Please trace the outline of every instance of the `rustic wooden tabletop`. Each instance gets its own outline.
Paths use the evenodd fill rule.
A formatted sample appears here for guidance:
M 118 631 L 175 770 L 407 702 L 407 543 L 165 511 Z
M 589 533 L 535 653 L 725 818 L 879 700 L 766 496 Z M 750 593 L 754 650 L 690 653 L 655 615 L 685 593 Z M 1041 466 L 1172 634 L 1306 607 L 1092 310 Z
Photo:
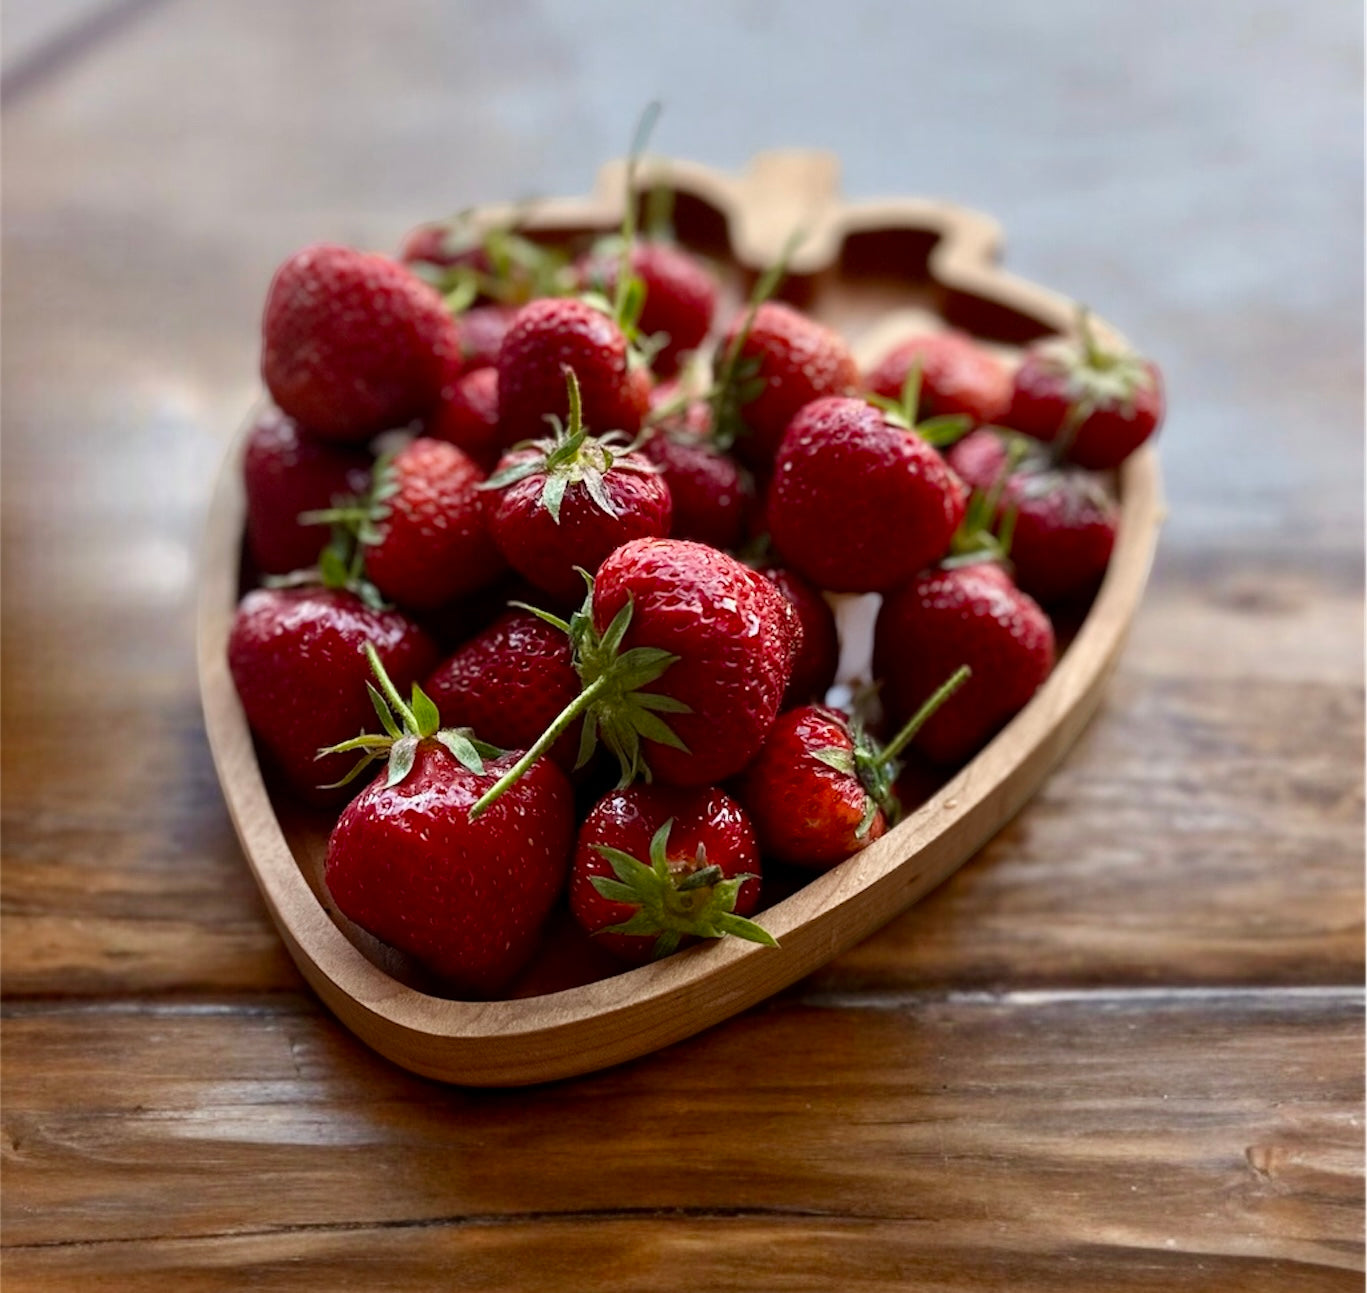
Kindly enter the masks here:
M 674 1289 L 1340 1290 L 1362 1288 L 1362 87 L 1360 7 L 1349 0 L 931 5 L 707 4 L 49 0 L 4 6 L 4 1276 L 7 1289 L 294 1288 Z M 367 1051 L 320 1009 L 273 933 L 233 838 L 202 733 L 190 639 L 196 546 L 215 464 L 256 389 L 256 323 L 271 268 L 298 245 L 323 238 L 387 248 L 415 221 L 481 200 L 584 189 L 653 94 L 667 101 L 658 149 L 734 168 L 760 147 L 815 144 L 841 152 L 850 194 L 934 193 L 994 212 L 1006 226 L 1011 267 L 1097 306 L 1165 364 L 1173 408 L 1162 446 L 1172 512 L 1147 602 L 1103 713 L 1039 797 L 952 882 L 873 939 L 767 1005 L 653 1057 L 584 1080 L 512 1092 L 462 1092 L 410 1077 Z

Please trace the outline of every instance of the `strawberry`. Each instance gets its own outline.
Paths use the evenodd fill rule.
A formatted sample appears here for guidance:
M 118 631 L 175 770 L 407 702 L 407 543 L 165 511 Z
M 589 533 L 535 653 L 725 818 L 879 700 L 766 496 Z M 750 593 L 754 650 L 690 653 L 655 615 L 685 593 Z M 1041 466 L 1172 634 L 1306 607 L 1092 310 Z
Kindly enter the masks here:
M 564 369 L 574 371 L 580 387 L 583 422 L 603 433 L 614 430 L 636 435 L 648 406 L 648 387 L 630 368 L 628 340 L 620 327 L 608 314 L 581 299 L 551 298 L 532 301 L 516 313 L 500 348 L 497 367 L 500 408 L 506 443 L 545 434 L 547 415 L 568 416 Z
M 946 680 L 886 747 L 867 734 L 860 723 L 841 711 L 816 704 L 785 711 L 775 723 L 761 751 L 744 774 L 739 793 L 753 819 L 765 855 L 787 862 L 821 869 L 831 867 L 883 835 L 900 818 L 901 808 L 893 789 L 901 770 L 899 755 L 933 713 L 967 680 L 970 671 L 963 667 Z
M 442 728 L 438 708 L 416 685 L 406 705 L 372 647 L 366 653 L 380 687 L 369 692 L 386 733 L 344 741 L 329 753 L 362 752 L 356 775 L 377 758 L 388 765 L 345 809 L 328 839 L 324 879 L 339 911 L 373 935 L 417 959 L 455 991 L 482 999 L 498 992 L 521 970 L 536 949 L 546 917 L 564 885 L 574 834 L 573 794 L 565 777 L 550 761 L 539 761 L 509 794 L 477 823 L 470 820 L 469 808 L 514 760 L 461 729 Z
M 642 775 L 676 785 L 712 785 L 741 770 L 759 749 L 777 714 L 800 641 L 800 627 L 790 603 L 768 581 L 727 555 L 699 543 L 672 539 L 638 539 L 623 545 L 602 562 L 583 607 L 566 623 L 542 611 L 542 617 L 570 635 L 582 691 L 523 757 L 526 763 L 545 752 L 581 714 L 585 715 L 579 763 L 585 763 L 600 736 L 621 762 L 623 786 Z M 502 784 L 485 798 L 492 803 L 502 791 Z M 516 768 L 505 780 L 511 784 L 520 769 Z
M 749 819 L 739 804 L 714 786 L 688 789 L 638 785 L 612 791 L 594 806 L 580 829 L 572 863 L 569 892 L 571 911 L 577 923 L 617 957 L 635 965 L 668 955 L 685 943 L 732 934 L 775 947 L 773 936 L 745 916 L 754 911 L 760 895 L 760 856 Z
M 458 725 L 470 727 L 495 744 L 507 748 L 527 749 L 559 713 L 579 695 L 580 685 L 567 635 L 528 610 L 512 608 L 450 655 L 428 677 L 423 686 L 443 714 Z M 547 753 L 566 772 L 573 770 L 579 745 L 579 724 L 573 725 Z
M 950 672 L 963 663 L 971 669 L 973 677 L 922 729 L 913 743 L 928 759 L 941 764 L 958 764 L 976 752 L 1025 705 L 1053 668 L 1055 648 L 1052 624 L 1036 602 L 1018 589 L 1000 566 L 984 562 L 927 570 L 885 596 L 875 629 L 874 675 L 882 680 L 882 697 L 891 721 L 900 722 L 916 710 Z
M 834 682 L 839 661 L 840 647 L 833 611 L 821 594 L 792 571 L 782 567 L 768 565 L 759 567 L 759 573 L 775 585 L 794 608 L 801 628 L 801 643 L 794 664 L 792 676 L 783 701 L 784 707 L 803 703 L 813 698 L 823 698 Z
M 403 266 L 383 256 L 323 243 L 300 251 L 280 266 L 271 285 L 264 312 L 262 375 L 277 405 L 311 434 L 321 438 L 356 443 L 425 415 L 438 401 L 450 367 L 459 360 L 459 332 L 440 296 Z
M 1082 594 L 1094 588 L 1104 573 L 1114 545 L 1119 512 L 1096 476 L 1080 468 L 1054 467 L 1045 453 L 1026 453 L 1013 465 L 1007 436 L 982 428 L 955 445 L 948 454 L 949 463 L 970 488 L 992 495 L 998 523 L 1011 513 L 1009 554 L 1017 585 L 1046 606 Z M 1020 437 L 1018 443 L 1033 443 Z
M 644 283 L 645 296 L 636 325 L 642 335 L 664 339 L 652 360 L 654 371 L 668 376 L 677 371 L 681 356 L 700 347 L 710 330 L 719 292 L 715 278 L 699 260 L 666 241 L 650 240 L 635 242 L 629 256 L 630 271 Z M 607 239 L 579 261 L 576 268 L 581 288 L 597 290 L 610 299 L 616 295 L 621 261 L 621 239 Z
M 369 641 L 402 687 L 427 673 L 437 659 L 436 647 L 417 625 L 399 612 L 373 609 L 354 593 L 339 587 L 304 586 L 260 589 L 247 594 L 237 610 L 228 640 L 228 664 L 249 725 L 295 792 L 317 804 L 337 803 L 345 794 L 323 784 L 338 782 L 349 762 L 339 755 L 316 762 L 318 749 L 356 735 L 372 712 L 366 689 L 368 670 L 361 648 Z
M 516 313 L 516 308 L 505 305 L 474 306 L 458 316 L 463 366 L 471 370 L 486 367 L 496 367 L 502 342 Z
M 1012 378 L 1003 364 L 964 333 L 948 332 L 912 337 L 893 348 L 868 374 L 864 383 L 870 392 L 894 400 L 899 399 L 913 364 L 919 362 L 921 374 L 921 399 L 925 412 L 934 415 L 963 414 L 977 424 L 998 422 L 1006 413 L 1012 400 Z
M 569 422 L 563 429 L 556 420 L 555 437 L 536 441 L 506 454 L 485 486 L 484 505 L 490 533 L 508 563 L 537 587 L 562 600 L 571 599 L 581 584 L 580 569 L 592 574 L 610 552 L 631 539 L 669 534 L 672 510 L 669 488 L 652 463 L 615 433 L 593 437 L 584 426 L 577 377 L 570 369 L 566 375 Z
M 329 535 L 325 528 L 299 524 L 299 514 L 324 507 L 365 490 L 371 468 L 369 454 L 323 443 L 301 434 L 296 423 L 274 407 L 263 411 L 247 440 L 242 468 L 247 508 L 246 531 L 248 546 L 257 569 L 267 573 L 282 573 L 315 565 Z
M 736 548 L 742 541 L 746 531 L 748 513 L 753 499 L 753 487 L 748 475 L 736 461 L 716 448 L 710 441 L 690 432 L 657 428 L 642 446 L 642 452 L 659 470 L 672 498 L 673 535 L 722 548 Z
M 880 592 L 945 556 L 966 508 L 965 490 L 925 435 L 937 435 L 941 424 L 915 425 L 915 390 L 911 391 L 903 417 L 854 398 L 825 398 L 809 404 L 793 419 L 779 450 L 768 500 L 768 522 L 775 550 L 788 565 L 820 588 L 846 592 Z
M 565 255 L 556 248 L 541 245 L 508 226 L 482 229 L 467 217 L 461 215 L 448 222 L 417 227 L 406 236 L 398 258 L 446 295 L 453 309 L 461 309 L 475 301 L 520 305 L 537 297 L 550 296 L 567 289 L 573 277 L 565 274 Z
M 1007 425 L 1038 439 L 1055 442 L 1056 454 L 1092 471 L 1116 468 L 1155 432 L 1162 423 L 1165 405 L 1162 380 L 1157 365 L 1132 351 L 1104 347 L 1095 339 L 1087 313 L 1082 311 L 1078 325 L 1079 341 L 1056 339 L 1031 346 L 1017 372 Z
M 424 432 L 427 436 L 453 444 L 468 454 L 483 471 L 492 469 L 506 447 L 500 431 L 496 368 L 481 367 L 459 375 L 444 389 L 441 403 L 427 419 Z

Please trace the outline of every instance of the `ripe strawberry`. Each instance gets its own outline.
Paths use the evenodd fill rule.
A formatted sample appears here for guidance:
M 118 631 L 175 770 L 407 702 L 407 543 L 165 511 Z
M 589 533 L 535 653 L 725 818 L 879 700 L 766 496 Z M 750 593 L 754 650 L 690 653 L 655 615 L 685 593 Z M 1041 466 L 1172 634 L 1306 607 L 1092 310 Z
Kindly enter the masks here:
M 976 424 L 993 423 L 1004 417 L 1011 403 L 1012 379 L 1004 365 L 964 333 L 949 332 L 912 337 L 893 348 L 868 374 L 865 385 L 873 393 L 892 400 L 899 400 L 912 365 L 919 362 L 921 371 L 921 401 L 925 412 L 934 415 L 963 414 Z
M 502 342 L 517 311 L 515 307 L 504 305 L 474 306 L 459 315 L 459 325 L 463 364 L 468 369 L 496 367 Z
M 459 357 L 458 331 L 440 296 L 403 266 L 383 256 L 327 244 L 304 248 L 280 266 L 271 285 L 263 319 L 262 375 L 276 403 L 311 434 L 324 439 L 357 442 L 425 415 L 438 401 L 450 367 Z
M 315 565 L 329 537 L 325 527 L 299 524 L 299 514 L 322 508 L 365 490 L 372 464 L 368 454 L 315 441 L 301 434 L 294 421 L 275 408 L 268 408 L 259 418 L 248 438 L 242 465 L 247 507 L 246 534 L 251 557 L 261 572 L 277 574 Z
M 585 715 L 579 763 L 586 761 L 599 735 L 619 759 L 623 786 L 643 774 L 673 785 L 712 785 L 741 770 L 758 751 L 778 712 L 800 641 L 800 626 L 790 603 L 768 581 L 725 554 L 701 544 L 675 539 L 638 539 L 621 546 L 602 563 L 585 604 L 567 623 L 541 613 L 570 636 L 582 688 L 576 704 L 566 708 L 523 758 L 527 762 L 543 753 L 581 714 Z M 485 798 L 493 803 L 501 786 Z
M 742 806 L 715 787 L 686 789 L 637 785 L 613 791 L 596 804 L 581 827 L 572 864 L 569 893 L 572 916 L 601 946 L 633 965 L 666 956 L 688 942 L 732 934 L 770 946 L 778 946 L 768 931 L 744 917 L 755 910 L 759 899 L 761 863 L 753 829 Z
M 426 421 L 425 435 L 453 444 L 468 454 L 483 471 L 492 469 L 506 447 L 500 430 L 496 368 L 481 367 L 462 374 L 443 390 L 442 401 Z
M 648 389 L 630 370 L 628 340 L 616 322 L 605 313 L 584 301 L 568 298 L 537 299 L 519 310 L 504 338 L 498 358 L 500 413 L 507 442 L 542 436 L 547 430 L 546 415 L 568 416 L 564 369 L 572 369 L 580 385 L 583 422 L 603 433 L 615 430 L 634 436 L 648 407 Z
M 784 708 L 816 698 L 823 698 L 834 682 L 839 661 L 840 647 L 834 615 L 830 606 L 817 590 L 786 568 L 768 565 L 759 567 L 759 573 L 776 586 L 793 606 L 801 627 L 801 644 L 795 660 L 792 676 L 783 701 Z
M 783 561 L 819 587 L 842 592 L 880 592 L 945 556 L 966 508 L 965 490 L 936 450 L 918 431 L 933 432 L 930 423 L 914 430 L 914 397 L 903 419 L 855 398 L 827 398 L 809 404 L 794 418 L 778 452 L 768 503 L 768 520 L 775 550 Z
M 643 455 L 657 466 L 672 498 L 673 535 L 722 548 L 736 548 L 745 537 L 748 513 L 753 499 L 753 487 L 748 475 L 736 461 L 716 448 L 710 441 L 689 432 L 657 428 L 642 447 Z
M 901 810 L 894 788 L 902 768 L 898 756 L 934 712 L 968 679 L 970 671 L 963 667 L 946 680 L 886 747 L 873 740 L 858 722 L 841 711 L 816 704 L 785 711 L 775 723 L 762 750 L 744 774 L 739 793 L 754 822 L 764 854 L 780 860 L 823 869 L 834 865 L 883 835 L 900 817 Z
M 1092 590 L 1104 573 L 1114 545 L 1119 512 L 1097 477 L 1080 468 L 1054 467 L 1043 453 L 1027 454 L 1013 465 L 1005 436 L 982 428 L 955 445 L 948 454 L 949 464 L 970 487 L 994 498 L 994 510 L 998 523 L 1011 514 L 1009 554 L 1017 585 L 1044 605 L 1055 603 Z
M 384 759 L 388 767 L 346 807 L 329 838 L 324 875 L 338 910 L 370 933 L 416 958 L 458 992 L 488 998 L 505 986 L 534 953 L 546 918 L 564 884 L 574 833 L 573 795 L 565 776 L 550 761 L 539 761 L 499 804 L 475 824 L 469 817 L 470 806 L 514 759 L 459 729 L 443 729 L 437 707 L 417 687 L 406 705 L 372 649 L 367 653 L 381 690 L 369 689 L 386 735 L 362 736 L 336 746 L 334 752 L 363 751 L 357 774 L 374 759 Z
M 668 535 L 672 516 L 670 489 L 651 463 L 615 433 L 593 437 L 582 422 L 577 375 L 567 372 L 569 423 L 553 436 L 507 453 L 485 486 L 484 506 L 491 535 L 508 563 L 537 587 L 562 600 L 572 599 L 581 582 L 580 569 L 592 574 L 609 553 L 631 539 Z
M 1031 346 L 1016 374 L 1008 425 L 1040 440 L 1056 442 L 1056 454 L 1093 471 L 1117 467 L 1160 427 L 1165 409 L 1162 379 L 1156 364 L 1133 352 L 1105 348 L 1095 340 L 1085 311 L 1079 322 L 1079 341 L 1057 339 Z
M 630 271 L 644 283 L 645 299 L 635 326 L 644 337 L 665 337 L 665 342 L 655 354 L 651 363 L 655 371 L 668 376 L 677 371 L 681 355 L 698 349 L 709 333 L 719 294 L 716 279 L 698 259 L 666 241 L 650 240 L 635 242 L 630 253 Z M 621 263 L 621 239 L 608 239 L 579 261 L 576 268 L 581 288 L 594 289 L 611 299 L 616 293 Z
M 507 749 L 526 749 L 579 694 L 580 684 L 574 665 L 570 643 L 565 633 L 529 611 L 512 608 L 454 652 L 429 675 L 423 687 L 444 715 L 456 725 L 470 727 L 495 744 Z M 576 722 L 547 753 L 566 773 L 574 769 L 581 727 Z
M 369 671 L 361 648 L 370 641 L 400 686 L 407 686 L 430 669 L 438 656 L 434 645 L 421 629 L 400 612 L 373 610 L 355 594 L 339 587 L 261 588 L 246 595 L 237 610 L 228 641 L 228 664 L 249 725 L 293 789 L 311 803 L 338 803 L 346 794 L 323 785 L 337 782 L 350 764 L 342 755 L 315 761 L 320 746 L 341 742 L 360 731 L 373 711 L 365 689 Z
M 722 359 L 717 398 L 717 425 L 724 447 L 733 440 L 740 455 L 756 469 L 771 463 L 791 419 L 807 404 L 822 397 L 843 395 L 858 386 L 858 368 L 841 336 L 785 304 L 766 301 L 736 319 L 719 348 Z
M 926 723 L 914 741 L 915 747 L 937 764 L 958 764 L 976 752 L 1025 705 L 1051 671 L 1054 660 L 1054 636 L 1048 616 L 996 564 L 978 563 L 947 569 L 930 569 L 885 596 L 875 629 L 874 674 L 882 680 L 882 698 L 892 723 L 900 722 L 916 710 L 946 676 L 961 664 L 968 664 L 973 675 L 969 683 Z

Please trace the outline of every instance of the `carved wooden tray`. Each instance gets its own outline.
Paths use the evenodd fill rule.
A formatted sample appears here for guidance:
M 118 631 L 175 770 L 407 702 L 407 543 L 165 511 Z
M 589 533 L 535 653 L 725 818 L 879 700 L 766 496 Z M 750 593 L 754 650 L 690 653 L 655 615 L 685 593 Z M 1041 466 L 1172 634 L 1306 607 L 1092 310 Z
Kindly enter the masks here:
M 418 969 L 334 912 L 320 876 L 329 823 L 268 789 L 227 668 L 225 647 L 240 585 L 244 509 L 239 468 L 244 431 L 228 456 L 215 488 L 205 543 L 198 617 L 199 676 L 208 734 L 224 794 L 246 856 L 281 935 L 305 977 L 342 1022 L 374 1049 L 416 1073 L 465 1085 L 516 1085 L 566 1077 L 622 1062 L 689 1036 L 771 995 L 860 941 L 952 874 L 1023 805 L 1083 729 L 1097 707 L 1146 583 L 1161 518 L 1159 470 L 1151 448 L 1126 462 L 1116 481 L 1123 509 L 1116 547 L 1104 582 L 1047 684 L 987 748 L 885 837 L 758 914 L 782 946 L 775 950 L 732 938 L 700 945 L 645 967 L 614 973 L 563 921 L 510 1000 L 470 1003 L 437 996 Z M 999 269 L 999 227 L 985 216 L 939 201 L 903 199 L 853 204 L 838 199 L 836 159 L 824 153 L 764 153 L 738 178 L 680 161 L 643 166 L 642 185 L 665 179 L 678 191 L 674 215 L 679 241 L 714 258 L 730 276 L 731 300 L 737 302 L 747 280 L 777 257 L 795 226 L 806 230 L 783 294 L 843 332 L 865 365 L 911 329 L 950 325 L 969 331 L 1007 355 L 1026 341 L 1072 328 L 1074 303 Z M 538 238 L 567 239 L 619 226 L 626 172 L 619 162 L 604 169 L 593 197 L 481 212 L 492 223 L 514 218 Z

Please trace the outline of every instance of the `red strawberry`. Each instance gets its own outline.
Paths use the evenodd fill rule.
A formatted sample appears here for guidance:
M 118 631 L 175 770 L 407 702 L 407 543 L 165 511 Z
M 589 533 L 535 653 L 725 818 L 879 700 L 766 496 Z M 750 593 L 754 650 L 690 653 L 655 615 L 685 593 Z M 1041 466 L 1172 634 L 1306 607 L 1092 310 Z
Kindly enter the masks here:
M 320 443 L 301 434 L 293 420 L 271 407 L 260 416 L 248 439 L 242 464 L 247 507 L 246 533 L 249 549 L 256 567 L 266 573 L 282 573 L 313 566 L 329 537 L 326 527 L 299 524 L 300 513 L 320 509 L 365 490 L 372 462 L 366 453 Z
M 734 438 L 741 456 L 758 468 L 771 462 L 791 420 L 806 404 L 823 397 L 842 395 L 858 386 L 858 368 L 844 341 L 832 330 L 783 303 L 766 302 L 735 320 L 721 345 L 720 415 L 717 420 L 724 445 Z
M 573 917 L 601 945 L 625 961 L 638 964 L 670 954 L 682 944 L 731 934 L 776 947 L 773 937 L 745 916 L 754 911 L 759 899 L 761 863 L 753 829 L 743 808 L 716 787 L 689 789 L 638 785 L 613 791 L 595 805 L 581 827 L 572 865 L 569 895 Z
M 934 762 L 955 765 L 978 751 L 1030 698 L 1051 672 L 1054 660 L 1054 637 L 1050 621 L 1035 601 L 1016 587 L 999 565 L 979 563 L 926 571 L 885 596 L 875 630 L 874 674 L 883 681 L 882 699 L 892 722 L 902 722 L 959 665 L 968 664 L 973 675 L 968 684 L 925 724 L 913 745 Z
M 1087 469 L 1102 470 L 1117 467 L 1158 429 L 1164 417 L 1164 391 L 1158 366 L 1134 352 L 1104 348 L 1095 340 L 1085 311 L 1079 324 L 1080 341 L 1057 339 L 1031 346 L 1017 372 L 1010 411 L 1006 419 L 1009 425 L 1038 439 L 1057 442 L 1056 453 Z
M 651 367 L 666 376 L 676 371 L 682 354 L 698 349 L 710 330 L 719 292 L 715 278 L 698 259 L 665 241 L 636 241 L 630 253 L 630 271 L 644 283 L 645 299 L 635 326 L 644 337 L 661 336 L 668 339 L 655 355 Z M 579 262 L 577 269 L 581 287 L 596 289 L 609 298 L 615 297 L 621 260 L 621 239 L 610 239 Z
M 505 447 L 500 430 L 496 368 L 481 367 L 460 375 L 444 389 L 442 402 L 426 421 L 426 436 L 453 444 L 469 455 L 482 470 L 489 470 L 496 464 Z
M 696 434 L 658 428 L 642 447 L 643 455 L 657 466 L 672 498 L 673 534 L 721 548 L 737 548 L 745 536 L 748 512 L 753 499 L 753 487 L 748 476 L 736 461 Z
M 347 792 L 321 788 L 342 778 L 352 762 L 339 754 L 317 761 L 317 750 L 355 736 L 373 713 L 366 688 L 369 671 L 361 648 L 370 641 L 400 686 L 406 687 L 430 669 L 437 658 L 436 647 L 414 623 L 398 612 L 373 610 L 353 593 L 334 587 L 263 588 L 247 594 L 238 608 L 228 641 L 228 662 L 246 717 L 253 731 L 296 792 L 313 803 L 338 803 Z
M 316 245 L 295 254 L 277 271 L 268 295 L 263 322 L 262 375 L 276 403 L 311 434 L 331 440 L 358 442 L 424 415 L 438 402 L 450 367 L 459 360 L 458 331 L 440 296 L 403 266 L 383 256 L 334 245 Z
M 473 739 L 468 732 L 441 728 L 437 707 L 416 687 L 407 705 L 372 652 L 370 657 L 384 698 L 372 691 L 386 734 L 343 742 L 336 751 L 363 750 L 365 759 L 384 758 L 388 768 L 347 806 L 329 838 L 324 879 L 339 910 L 362 928 L 419 960 L 456 991 L 485 998 L 505 987 L 535 952 L 546 917 L 564 884 L 574 833 L 573 795 L 565 776 L 549 760 L 538 761 L 515 787 L 477 823 L 470 820 L 470 807 L 515 759 Z
M 1013 466 L 1006 437 L 984 428 L 971 434 L 949 451 L 949 463 L 969 486 L 994 498 L 994 511 L 999 524 L 1010 513 L 1010 559 L 1018 586 L 1046 605 L 1092 590 L 1105 572 L 1115 541 L 1118 511 L 1097 477 L 1079 468 L 1054 468 L 1043 454 L 1027 454 Z
M 615 430 L 634 436 L 648 407 L 648 391 L 630 369 L 627 339 L 613 318 L 583 301 L 569 298 L 550 298 L 533 301 L 518 311 L 503 341 L 498 360 L 500 411 L 506 442 L 543 436 L 547 430 L 547 415 L 569 416 L 564 369 L 572 369 L 580 384 L 583 422 L 603 433 Z
M 529 751 L 524 762 L 540 755 L 583 713 L 586 721 L 581 763 L 600 734 L 622 763 L 623 785 L 649 771 L 666 784 L 711 785 L 741 770 L 759 749 L 778 712 L 801 635 L 794 610 L 773 585 L 731 557 L 705 545 L 674 539 L 639 539 L 621 546 L 602 563 L 586 604 L 567 623 L 542 615 L 570 634 L 582 688 L 577 704 L 566 709 Z
M 808 405 L 793 420 L 779 450 L 768 500 L 768 520 L 775 550 L 785 562 L 820 588 L 849 592 L 882 591 L 945 556 L 965 512 L 966 493 L 937 450 L 912 428 L 914 409 L 904 421 L 857 398 L 827 398 Z
M 582 586 L 581 569 L 592 574 L 608 554 L 630 539 L 668 535 L 672 516 L 670 489 L 650 461 L 630 448 L 620 435 L 591 436 L 583 423 L 576 374 L 567 373 L 569 423 L 554 436 L 506 454 L 485 486 L 484 506 L 491 535 L 509 564 L 537 587 L 562 600 L 570 600 Z
M 761 566 L 758 572 L 776 586 L 793 606 L 801 626 L 801 644 L 795 660 L 792 676 L 783 701 L 785 707 L 803 703 L 813 698 L 823 698 L 833 684 L 839 661 L 840 647 L 834 615 L 830 606 L 817 590 L 813 588 L 792 571 L 776 566 Z
M 515 307 L 504 305 L 473 306 L 459 316 L 460 339 L 464 366 L 470 369 L 496 366 L 503 339 L 517 312 Z
M 567 634 L 528 611 L 513 608 L 465 644 L 430 673 L 423 687 L 450 722 L 476 730 L 484 738 L 504 748 L 527 749 L 566 706 L 578 697 L 580 684 Z M 573 770 L 578 752 L 580 724 L 575 724 L 559 740 L 547 755 L 567 772 Z
M 977 424 L 997 422 L 1004 417 L 1011 403 L 1012 379 L 1004 365 L 964 333 L 949 332 L 912 337 L 893 348 L 868 374 L 865 385 L 873 393 L 892 400 L 900 399 L 912 365 L 919 362 L 921 371 L 921 401 L 925 411 L 933 415 L 963 414 Z

